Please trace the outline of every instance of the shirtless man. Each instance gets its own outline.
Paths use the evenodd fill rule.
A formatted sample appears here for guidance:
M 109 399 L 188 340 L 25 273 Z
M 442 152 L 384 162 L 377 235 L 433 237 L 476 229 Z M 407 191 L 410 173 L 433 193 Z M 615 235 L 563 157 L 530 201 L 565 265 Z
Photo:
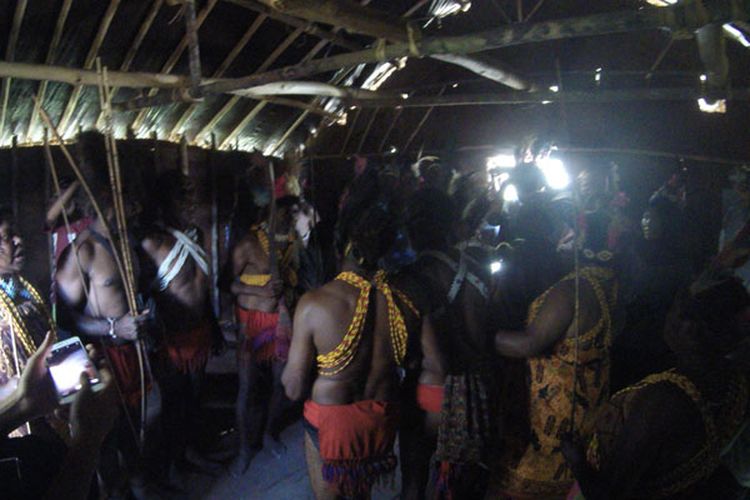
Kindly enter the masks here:
M 112 247 L 106 235 L 111 236 L 118 251 L 120 247 L 118 236 L 108 231 L 115 226 L 110 187 L 94 180 L 92 186 L 106 221 L 95 216 L 89 201 L 84 201 L 86 214 L 95 217 L 91 225 L 79 235 L 61 256 L 56 275 L 60 305 L 60 321 L 66 329 L 80 336 L 86 342 L 102 344 L 104 353 L 110 362 L 124 404 L 125 414 L 116 431 L 117 437 L 104 446 L 101 471 L 106 487 L 114 487 L 118 468 L 115 446 L 125 453 L 130 466 L 134 463 L 138 454 L 135 431 L 131 424 L 137 428 L 141 394 L 139 367 L 134 341 L 146 333 L 148 310 L 134 316 L 129 312 L 124 283 L 118 271 Z M 136 192 L 126 180 L 125 185 L 126 214 L 131 224 L 141 210 L 134 197 Z M 136 266 L 138 256 L 133 255 Z
M 403 498 L 424 498 L 431 458 L 437 446 L 437 460 L 440 464 L 440 489 L 449 491 L 456 498 L 477 498 L 483 495 L 486 477 L 479 465 L 484 458 L 486 447 L 490 446 L 491 403 L 488 390 L 491 385 L 491 336 L 489 326 L 490 270 L 481 263 L 486 260 L 477 247 L 454 247 L 453 230 L 456 220 L 451 199 L 442 192 L 432 189 L 423 189 L 414 194 L 407 207 L 407 227 L 412 245 L 418 253 L 417 261 L 404 274 L 417 284 L 422 293 L 414 294 L 420 310 L 426 317 L 422 332 L 422 360 L 405 386 L 406 400 L 412 402 L 410 411 L 405 409 L 400 436 L 402 457 Z M 457 387 L 464 387 L 462 401 L 455 398 Z M 463 464 L 458 475 L 456 464 Z M 462 415 L 475 417 L 466 420 Z M 450 427 L 441 427 L 441 422 Z
M 287 395 L 295 401 L 309 396 L 304 411 L 306 427 L 305 445 L 309 476 L 317 499 L 341 497 L 366 498 L 378 478 L 393 471 L 397 465 L 393 447 L 397 431 L 400 376 L 408 341 L 407 331 L 414 329 L 416 315 L 406 310 L 411 304 L 402 293 L 388 284 L 383 273 L 378 272 L 378 262 L 390 249 L 396 237 L 396 217 L 388 202 L 382 199 L 376 172 L 371 168 L 354 180 L 339 218 L 337 237 L 343 272 L 333 281 L 305 295 L 300 302 L 295 315 L 293 339 L 288 363 L 282 378 Z
M 209 269 L 206 253 L 201 246 L 201 235 L 194 222 L 196 199 L 195 188 L 189 179 L 176 170 L 163 173 L 157 181 L 156 190 L 159 195 L 158 223 L 150 229 L 140 245 L 153 264 L 156 271 L 152 287 L 161 336 L 156 363 L 162 401 L 162 427 L 171 463 L 179 467 L 184 465 L 189 438 L 193 436 L 199 409 L 199 392 L 208 358 L 212 350 L 221 347 L 223 339 L 210 304 L 208 275 Z
M 294 289 L 297 285 L 298 249 L 294 228 L 294 219 L 300 199 L 292 196 L 285 196 L 276 202 L 275 234 L 269 235 L 268 224 L 264 222 L 253 227 L 232 249 L 230 265 L 231 284 L 228 288 L 236 298 L 235 312 L 239 326 L 239 349 L 238 353 L 239 385 L 236 407 L 237 428 L 239 435 L 239 455 L 229 468 L 234 477 L 244 474 L 254 456 L 263 446 L 263 438 L 267 424 L 271 436 L 280 448 L 281 417 L 286 404 L 280 377 L 288 354 L 291 332 L 291 317 L 289 311 L 294 305 Z M 276 252 L 275 259 L 270 259 L 271 248 Z

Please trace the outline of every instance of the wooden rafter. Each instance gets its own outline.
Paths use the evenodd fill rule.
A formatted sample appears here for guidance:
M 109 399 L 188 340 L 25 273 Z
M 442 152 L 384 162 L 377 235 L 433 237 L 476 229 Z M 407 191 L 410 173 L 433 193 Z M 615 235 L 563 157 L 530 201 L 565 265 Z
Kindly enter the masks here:
M 54 30 L 53 35 L 45 60 L 45 64 L 50 65 L 54 63 L 58 48 L 62 37 L 63 31 L 73 0 L 64 0 L 59 13 Z M 40 84 L 38 88 L 34 107 L 31 114 L 25 137 L 27 141 L 31 138 L 34 129 L 38 120 L 39 108 L 44 101 L 48 84 L 48 80 L 44 80 Z
M 387 141 L 392 131 L 400 118 L 403 111 L 403 107 L 396 107 L 394 116 L 382 138 L 378 148 L 378 152 L 383 152 Z
M 101 21 L 95 37 L 90 47 L 84 62 L 84 69 L 89 70 L 93 68 L 99 51 L 119 6 L 121 0 L 111 0 Z M 71 94 L 65 107 L 57 128 L 64 138 L 71 123 L 71 118 L 79 100 L 83 87 L 80 85 L 76 85 Z
M 355 129 L 359 119 L 361 115 L 362 108 L 357 108 L 353 119 L 350 126 L 348 128 L 347 133 L 343 142 L 342 147 L 339 154 L 343 156 L 347 148 L 348 144 Z
M 379 112 L 380 108 L 375 108 L 372 112 L 358 145 L 356 150 L 357 154 L 361 152 L 367 138 L 368 137 L 373 124 Z
M 417 136 L 431 115 L 434 109 L 434 106 L 430 106 L 425 112 L 422 118 L 402 148 L 403 151 L 406 151 Z M 445 85 L 438 94 L 438 97 L 442 96 L 447 88 Z
M 257 71 L 262 72 L 268 69 L 282 54 L 303 32 L 302 28 L 297 28 L 287 36 L 285 40 L 275 48 L 273 52 L 266 58 Z M 238 96 L 232 96 L 229 101 L 225 104 L 217 114 L 215 114 L 196 136 L 196 140 L 211 132 L 216 125 L 236 104 L 242 98 Z M 267 103 L 261 102 L 255 106 L 227 136 L 220 145 L 220 149 L 223 149 L 227 144 L 231 143 L 241 130 L 245 126 L 263 109 Z
M 221 78 L 225 73 L 240 53 L 246 46 L 263 23 L 268 17 L 264 14 L 259 14 L 249 28 L 231 50 L 219 67 L 213 74 L 211 78 Z M 166 134 L 168 138 L 175 138 L 184 126 L 187 121 L 191 118 L 198 106 L 196 103 L 191 103 L 179 118 L 170 131 Z
M 300 28 L 306 33 L 315 36 L 340 47 L 350 50 L 360 50 L 358 44 L 338 35 L 336 30 L 327 31 L 314 24 L 299 18 L 284 14 L 257 1 L 253 0 L 224 0 L 230 3 L 251 10 L 260 14 L 264 14 L 273 19 L 296 28 Z
M 15 57 L 15 51 L 17 44 L 27 5 L 27 0 L 19 0 L 16 5 L 10 34 L 5 54 L 5 61 L 13 61 Z M 0 144 L 2 144 L 4 133 L 6 117 L 9 101 L 10 89 L 12 82 L 12 78 L 6 78 L 3 82 L 2 102 L 0 112 Z
M 711 23 L 726 23 L 746 19 L 749 14 L 730 10 L 731 0 L 718 0 L 706 4 L 680 3 L 670 7 L 646 8 L 636 11 L 620 11 L 559 20 L 531 23 L 521 28 L 514 26 L 502 26 L 484 31 L 460 36 L 424 38 L 413 47 L 408 43 L 396 43 L 381 47 L 373 47 L 357 52 L 345 53 L 275 70 L 205 85 L 205 92 L 226 92 L 277 81 L 303 78 L 308 76 L 355 65 L 411 56 L 415 49 L 423 56 L 442 54 L 466 54 L 519 45 L 571 38 L 659 29 L 669 29 L 686 32 L 700 28 L 710 19 Z
M 127 52 L 125 57 L 120 67 L 120 71 L 125 72 L 129 70 L 144 40 L 155 20 L 165 0 L 154 0 L 148 12 Z M 110 92 L 111 98 L 114 99 L 119 87 L 113 87 Z M 97 124 L 103 119 L 103 115 L 100 113 Z
M 189 35 L 185 33 L 176 47 L 161 69 L 160 73 L 170 73 L 174 68 L 177 63 L 184 52 L 188 48 L 189 40 Z M 196 29 L 199 29 L 218 2 L 218 0 L 209 0 L 196 17 Z M 131 125 L 136 132 L 141 126 L 148 110 L 144 109 L 139 112 Z M 148 95 L 153 96 L 158 93 L 158 89 L 154 88 L 149 90 Z

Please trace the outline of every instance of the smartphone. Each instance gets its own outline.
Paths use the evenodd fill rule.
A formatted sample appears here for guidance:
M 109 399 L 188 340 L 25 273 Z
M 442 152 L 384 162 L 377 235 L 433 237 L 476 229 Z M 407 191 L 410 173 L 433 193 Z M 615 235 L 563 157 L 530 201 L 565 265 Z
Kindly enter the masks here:
M 92 390 L 97 391 L 102 388 L 101 377 L 95 365 L 88 355 L 87 351 L 78 337 L 72 337 L 53 345 L 50 353 L 46 361 L 50 373 L 57 390 L 60 403 L 64 404 L 72 402 L 76 394 L 82 387 L 80 381 L 81 374 L 85 372 L 90 380 Z

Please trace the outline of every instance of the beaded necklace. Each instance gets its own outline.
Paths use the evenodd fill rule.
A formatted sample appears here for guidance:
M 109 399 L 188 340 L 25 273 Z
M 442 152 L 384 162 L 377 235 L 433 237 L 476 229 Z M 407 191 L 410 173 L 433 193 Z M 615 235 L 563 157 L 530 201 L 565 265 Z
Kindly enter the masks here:
M 26 325 L 26 322 L 12 296 L 8 293 L 4 287 L 0 287 L 0 306 L 3 315 L 11 324 L 17 337 L 29 356 L 35 352 L 36 347 Z M 48 324 L 50 330 L 54 330 L 55 326 L 40 294 L 31 284 L 22 277 L 18 278 L 23 287 L 39 310 Z
M 318 367 L 321 374 L 330 376 L 341 372 L 350 364 L 357 352 L 361 339 L 366 317 L 369 307 L 369 297 L 373 284 L 385 297 L 388 309 L 389 333 L 395 361 L 398 366 L 402 365 L 406 354 L 408 334 L 403 316 L 394 299 L 394 295 L 398 296 L 409 309 L 416 315 L 419 315 L 412 302 L 401 292 L 387 284 L 384 271 L 377 271 L 372 284 L 354 272 L 342 272 L 335 279 L 351 285 L 360 290 L 353 317 L 342 340 L 332 351 L 317 356 Z

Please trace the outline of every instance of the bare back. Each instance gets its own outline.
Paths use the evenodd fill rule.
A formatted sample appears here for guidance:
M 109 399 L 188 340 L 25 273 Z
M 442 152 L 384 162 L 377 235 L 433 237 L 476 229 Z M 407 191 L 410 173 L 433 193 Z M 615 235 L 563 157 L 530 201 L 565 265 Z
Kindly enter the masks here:
M 313 386 L 312 399 L 321 404 L 347 404 L 357 401 L 371 399 L 385 401 L 396 399 L 399 381 L 397 368 L 391 344 L 386 301 L 381 292 L 373 291 L 359 346 L 351 364 L 338 373 L 330 376 L 319 374 Z M 342 340 L 354 315 L 360 291 L 355 287 L 340 281 L 333 281 L 315 292 L 314 299 L 320 306 L 310 313 L 310 318 L 313 329 L 312 334 L 316 352 L 322 354 L 332 351 Z

